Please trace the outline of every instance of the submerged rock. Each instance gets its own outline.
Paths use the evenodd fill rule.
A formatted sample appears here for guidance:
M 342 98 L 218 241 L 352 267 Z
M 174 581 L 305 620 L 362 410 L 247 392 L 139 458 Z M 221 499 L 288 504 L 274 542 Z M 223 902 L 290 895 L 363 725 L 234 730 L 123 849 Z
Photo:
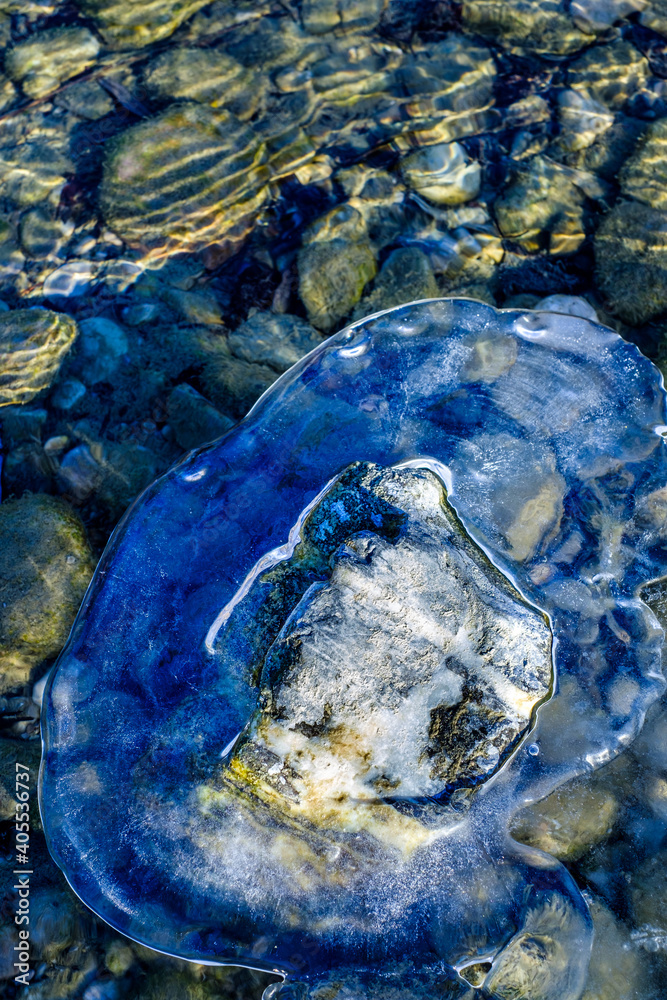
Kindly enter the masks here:
M 610 311 L 630 326 L 638 326 L 667 311 L 667 213 L 657 211 L 639 201 L 619 201 L 602 221 L 595 235 L 596 281 Z
M 557 141 L 557 147 L 567 153 L 575 152 L 589 147 L 613 125 L 614 117 L 607 107 L 587 94 L 574 90 L 563 90 L 558 99 L 560 131 Z
M 584 32 L 603 33 L 609 30 L 616 22 L 637 11 L 642 11 L 651 0 L 572 0 L 570 7 L 570 12 L 575 22 Z
M 580 946 L 582 924 L 581 917 L 555 897 L 542 906 L 531 910 L 523 927 L 508 943 L 484 981 L 485 993 L 499 1000 L 517 1000 L 524 997 L 533 1000 L 575 1000 L 581 996 L 584 978 L 571 961 L 572 950 Z
M 623 194 L 662 212 L 667 211 L 667 164 L 665 156 L 667 149 L 667 120 L 662 119 L 648 125 L 633 154 L 624 165 L 619 178 Z
M 568 67 L 567 73 L 569 86 L 616 110 L 622 107 L 634 93 L 644 87 L 649 77 L 649 69 L 648 60 L 628 41 L 620 40 L 615 42 L 593 47 L 573 61 Z
M 48 114 L 35 110 L 5 120 L 0 138 L 0 194 L 22 208 L 46 204 L 57 206 L 67 177 L 75 172 L 67 120 L 59 120 Z
M 100 201 L 107 225 L 128 243 L 145 247 L 157 254 L 168 251 L 201 249 L 222 238 L 242 234 L 269 197 L 266 147 L 254 132 L 227 111 L 218 111 L 196 104 L 178 104 L 122 133 L 112 144 L 106 158 L 100 193 Z M 197 171 L 192 170 L 193 160 L 197 161 Z
M 110 381 L 127 353 L 129 345 L 126 331 L 116 323 L 105 317 L 92 317 L 82 321 L 79 325 L 80 336 L 77 344 L 74 364 L 70 366 L 73 373 L 78 376 L 85 385 L 91 386 L 99 382 Z
M 479 192 L 481 181 L 481 168 L 479 163 L 469 158 L 464 149 L 458 142 L 427 147 L 412 153 L 401 161 L 401 172 L 407 185 L 428 200 L 439 205 L 457 205 L 475 198 Z
M 186 450 L 201 446 L 218 438 L 233 426 L 233 421 L 219 412 L 209 401 L 188 384 L 182 384 L 173 389 L 167 400 L 167 412 L 177 443 Z
M 228 337 L 228 343 L 231 350 L 237 357 L 248 362 L 263 364 L 273 368 L 278 372 L 284 372 L 322 342 L 322 337 L 312 326 L 298 317 L 287 314 L 278 314 L 267 311 L 258 311 L 253 314 Z
M 299 293 L 311 324 L 326 333 L 331 333 L 351 311 L 361 297 L 365 287 L 377 272 L 376 258 L 369 241 L 349 242 L 340 237 L 329 241 L 317 241 L 308 244 L 300 250 L 298 260 L 299 282 Z
M 207 342 L 204 349 L 205 357 L 203 372 L 204 385 L 214 404 L 227 415 L 239 419 L 245 416 L 255 402 L 278 377 L 279 373 L 269 365 L 250 362 L 234 355 L 225 338 L 219 338 Z
M 76 4 L 83 13 L 93 19 L 108 45 L 119 48 L 138 48 L 168 37 L 189 17 L 206 4 L 209 0 L 76 0 Z
M 30 257 L 38 258 L 51 256 L 57 253 L 63 243 L 70 238 L 74 230 L 74 224 L 70 222 L 64 222 L 56 217 L 56 213 L 40 207 L 36 207 L 23 214 L 20 221 L 20 240 L 22 248 Z
M 322 342 L 322 337 L 309 323 L 295 316 L 258 310 L 226 338 L 208 339 L 203 346 L 205 356 L 204 381 L 213 400 L 222 409 L 236 418 L 244 416 L 259 397 L 280 375 Z
M 585 299 L 581 297 L 569 295 L 555 294 L 546 297 L 536 302 L 532 308 L 540 310 L 546 310 L 569 315 L 580 316 L 593 322 L 599 322 L 599 318 L 593 306 Z
M 640 23 L 646 27 L 663 35 L 667 35 L 667 0 L 649 0 L 640 15 Z
M 0 654 L 2 664 L 2 690 L 27 683 L 32 669 L 45 660 L 56 656 L 64 644 L 95 566 L 95 562 L 80 518 L 65 501 L 41 494 L 33 494 L 18 500 L 7 500 L 0 507 Z
M 80 444 L 66 453 L 59 466 L 57 476 L 60 489 L 64 496 L 79 503 L 92 498 L 112 521 L 117 520 L 141 491 L 153 481 L 161 470 L 159 460 L 150 449 L 132 440 L 122 442 L 92 442 L 88 444 Z
M 521 811 L 515 818 L 511 832 L 516 839 L 546 852 L 562 860 L 576 859 L 590 847 L 607 838 L 611 833 L 619 814 L 619 804 L 612 791 L 598 779 L 583 778 L 562 786 L 544 800 Z
M 144 81 L 149 94 L 156 98 L 190 99 L 216 107 L 223 107 L 245 120 L 257 111 L 264 95 L 265 81 L 256 68 L 249 68 L 219 49 L 209 49 L 176 47 L 160 54 L 149 64 L 144 73 Z
M 305 30 L 314 34 L 320 34 L 336 30 L 354 31 L 374 28 L 379 21 L 387 0 L 303 0 L 301 7 L 302 22 Z
M 427 255 L 418 247 L 405 247 L 394 250 L 385 261 L 375 280 L 371 292 L 363 297 L 353 314 L 357 318 L 412 301 L 438 297 L 438 286 Z
M 26 94 L 34 98 L 40 97 L 56 89 L 60 83 L 77 75 L 93 65 L 100 49 L 100 42 L 86 27 L 63 27 L 50 29 L 38 33 L 10 48 L 5 56 L 5 71 L 12 80 L 19 83 Z
M 37 308 L 0 312 L 0 406 L 28 402 L 53 383 L 63 360 L 77 336 L 77 325 L 71 317 L 44 309 Z
M 533 158 L 526 166 L 518 170 L 506 188 L 494 204 L 494 211 L 500 231 L 506 237 L 516 241 L 530 251 L 548 247 L 552 253 L 566 253 L 577 249 L 584 240 L 583 210 L 584 194 L 573 182 L 571 173 L 547 157 L 538 156 Z
M 615 918 L 612 912 L 600 900 L 588 895 L 587 900 L 593 921 L 595 934 L 586 988 L 581 1000 L 635 1000 L 646 995 L 648 972 L 646 962 L 623 922 Z
M 575 24 L 564 0 L 464 0 L 462 7 L 463 23 L 467 29 L 514 51 L 551 55 L 569 55 L 594 41 L 593 28 L 582 29 Z

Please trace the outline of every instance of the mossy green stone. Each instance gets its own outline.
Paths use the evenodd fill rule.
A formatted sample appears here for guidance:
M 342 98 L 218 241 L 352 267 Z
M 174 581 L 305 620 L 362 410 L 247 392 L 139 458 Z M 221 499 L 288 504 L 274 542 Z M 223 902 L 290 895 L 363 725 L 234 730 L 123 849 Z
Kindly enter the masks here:
M 78 331 L 76 322 L 69 316 L 40 308 L 14 310 L 0 313 L 0 407 L 13 404 L 22 404 L 28 402 L 53 383 L 64 358 L 76 338 Z
M 15 500 L 7 500 L 0 507 L 0 671 L 2 690 L 9 690 L 28 681 L 33 667 L 57 655 L 64 644 L 96 564 L 80 518 L 65 501 L 45 494 L 34 494 Z
M 369 242 L 349 243 L 339 237 L 330 241 L 309 243 L 300 250 L 298 259 L 299 291 L 311 324 L 324 332 L 332 332 L 350 312 L 359 300 L 367 283 L 373 279 L 377 271 L 375 255 Z
M 637 201 L 620 201 L 602 221 L 595 236 L 596 281 L 610 311 L 628 325 L 638 326 L 655 318 L 667 310 L 667 213 L 659 211 Z

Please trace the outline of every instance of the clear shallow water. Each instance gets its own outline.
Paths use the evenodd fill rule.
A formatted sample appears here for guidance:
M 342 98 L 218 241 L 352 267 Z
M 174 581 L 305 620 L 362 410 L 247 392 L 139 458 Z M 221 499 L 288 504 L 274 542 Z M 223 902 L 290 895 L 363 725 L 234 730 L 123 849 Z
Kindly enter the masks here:
M 558 861 L 508 838 L 513 814 L 565 780 L 605 764 L 629 745 L 664 686 L 660 667 L 663 629 L 638 594 L 640 586 L 663 575 L 664 393 L 659 372 L 633 347 L 609 330 L 577 317 L 545 313 L 501 312 L 468 299 L 415 303 L 361 322 L 328 340 L 289 371 L 221 442 L 195 453 L 148 490 L 126 516 L 103 559 L 46 693 L 41 806 L 50 849 L 79 896 L 114 927 L 152 947 L 195 960 L 237 963 L 273 970 L 315 984 L 327 976 L 384 975 L 403 989 L 450 974 L 452 995 L 467 988 L 450 970 L 492 961 L 486 985 L 500 996 L 524 975 L 522 951 L 535 934 L 544 942 L 537 985 L 526 996 L 578 997 L 584 986 L 592 935 L 587 907 L 578 888 Z M 554 638 L 554 690 L 509 760 L 466 801 L 464 809 L 436 796 L 415 811 L 382 798 L 369 808 L 392 813 L 384 839 L 363 816 L 358 827 L 312 822 L 302 832 L 233 792 L 216 805 L 214 797 L 235 759 L 228 745 L 250 721 L 257 703 L 257 681 L 248 675 L 247 620 L 234 621 L 250 589 L 243 582 L 268 552 L 288 557 L 290 529 L 331 479 L 355 461 L 436 469 L 467 532 L 532 604 L 548 614 Z M 304 875 L 312 838 L 329 846 L 329 861 L 318 874 Z M 405 810 L 422 835 L 406 849 L 400 832 Z M 346 869 L 350 840 L 357 841 L 352 873 Z

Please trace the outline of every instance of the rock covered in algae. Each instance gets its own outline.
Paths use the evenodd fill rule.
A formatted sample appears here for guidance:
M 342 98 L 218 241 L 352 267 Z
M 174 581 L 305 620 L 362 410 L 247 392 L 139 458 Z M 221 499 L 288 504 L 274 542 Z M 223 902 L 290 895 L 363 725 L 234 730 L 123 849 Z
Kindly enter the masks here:
M 269 168 L 266 147 L 255 132 L 228 112 L 194 104 L 175 104 L 160 114 L 125 131 L 112 144 L 106 159 L 100 193 L 100 201 L 105 218 L 110 227 L 127 242 L 158 251 L 170 247 L 192 251 L 203 248 L 225 236 L 243 230 L 248 219 L 253 220 L 268 197 Z M 197 171 L 192 170 L 193 160 L 197 161 Z
M 649 124 L 632 156 L 626 161 L 619 177 L 622 193 L 658 211 L 667 212 L 667 194 L 665 188 L 667 181 L 667 166 L 665 162 L 665 152 L 667 148 L 667 120 L 662 119 Z
M 329 563 L 328 579 L 307 588 L 268 652 L 262 669 L 262 711 L 255 717 L 229 768 L 252 772 L 278 794 L 287 782 L 289 814 L 338 826 L 349 809 L 380 796 L 427 796 L 478 783 L 491 774 L 527 727 L 534 707 L 549 691 L 551 635 L 544 619 L 527 606 L 470 542 L 446 502 L 440 482 L 429 472 L 361 466 L 347 471 L 308 516 L 292 558 L 256 585 L 270 588 L 263 601 L 281 609 L 295 598 L 295 577 Z M 326 776 L 336 774 L 335 793 L 329 799 Z
M 496 1000 L 517 1000 L 524 997 L 533 1000 L 555 1000 L 579 997 L 583 984 L 581 973 L 571 959 L 572 950 L 579 946 L 581 931 L 580 919 L 557 898 L 530 912 L 523 928 L 510 940 L 483 983 L 485 992 Z
M 60 83 L 77 75 L 93 65 L 100 49 L 100 41 L 85 27 L 66 27 L 45 30 L 10 48 L 5 57 L 5 69 L 9 77 L 20 84 L 24 92 L 32 98 L 40 97 L 56 89 Z
M 53 383 L 64 358 L 77 336 L 77 324 L 69 316 L 38 308 L 8 311 L 0 313 L 0 406 L 28 402 Z
M 609 309 L 624 322 L 632 326 L 638 326 L 667 311 L 667 214 L 636 200 L 620 200 L 602 221 L 595 235 L 596 280 Z
M 627 324 L 637 326 L 653 319 L 667 309 L 667 280 L 665 266 L 667 250 L 667 198 L 665 194 L 666 171 L 664 165 L 664 152 L 667 141 L 666 121 L 661 119 L 648 125 L 623 165 L 618 177 L 622 197 L 601 222 L 595 235 L 596 279 L 611 311 Z
M 331 332 L 341 320 L 345 318 L 360 299 L 365 288 L 378 271 L 375 254 L 368 240 L 348 242 L 341 236 L 331 240 L 317 240 L 308 244 L 300 250 L 298 259 L 299 281 L 299 293 L 311 323 L 324 332 Z
M 575 59 L 568 67 L 567 76 L 569 86 L 616 110 L 622 107 L 634 93 L 645 85 L 649 78 L 649 69 L 648 60 L 631 44 L 625 40 L 619 40 L 604 46 L 594 47 Z
M 206 4 L 207 0 L 75 0 L 82 13 L 92 18 L 108 45 L 119 48 L 138 48 L 169 37 L 185 20 Z
M 355 310 L 354 318 L 360 319 L 362 316 L 399 305 L 408 299 L 414 301 L 438 297 L 438 286 L 427 254 L 417 247 L 402 247 L 395 250 L 388 256 L 375 280 L 371 291 L 365 294 Z
M 584 194 L 573 182 L 572 174 L 559 164 L 544 156 L 536 156 L 524 167 L 519 168 L 493 206 L 499 228 L 503 235 L 532 250 L 543 248 L 545 243 L 552 253 L 566 253 L 575 250 L 584 241 L 583 212 Z
M 386 0 L 303 0 L 301 7 L 301 16 L 304 29 L 314 34 L 321 34 L 336 30 L 344 30 L 348 31 L 372 29 L 376 26 L 386 5 Z
M 161 53 L 149 64 L 144 73 L 144 83 L 150 95 L 157 98 L 187 99 L 227 109 L 243 120 L 256 113 L 264 95 L 263 76 L 222 51 L 197 48 L 176 47 Z
M 26 682 L 33 667 L 59 653 L 66 639 L 95 566 L 95 562 L 80 518 L 65 501 L 47 495 L 33 494 L 18 500 L 7 500 L 0 507 L 0 650 L 4 690 Z
M 578 51 L 594 40 L 592 29 L 583 30 L 574 23 L 565 0 L 464 0 L 462 7 L 463 23 L 467 29 L 514 51 L 551 55 L 568 55 Z

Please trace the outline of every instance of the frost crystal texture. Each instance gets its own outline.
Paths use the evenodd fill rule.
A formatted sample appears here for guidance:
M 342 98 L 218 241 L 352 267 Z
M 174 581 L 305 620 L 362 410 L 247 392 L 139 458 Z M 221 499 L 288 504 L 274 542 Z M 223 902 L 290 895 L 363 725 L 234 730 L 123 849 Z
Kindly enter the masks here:
M 587 904 L 559 861 L 508 836 L 513 816 L 567 779 L 598 767 L 628 745 L 663 686 L 660 662 L 663 632 L 639 589 L 666 574 L 664 394 L 657 370 L 617 334 L 577 316 L 497 310 L 470 300 L 434 300 L 403 307 L 366 319 L 324 342 L 277 381 L 242 422 L 216 444 L 193 454 L 149 489 L 121 523 L 105 555 L 47 692 L 41 803 L 50 849 L 77 893 L 110 924 L 144 944 L 196 961 L 239 964 L 282 973 L 288 996 L 314 996 L 343 982 L 350 996 L 402 994 L 470 998 L 470 984 L 498 999 L 577 1000 L 584 988 L 592 934 Z

